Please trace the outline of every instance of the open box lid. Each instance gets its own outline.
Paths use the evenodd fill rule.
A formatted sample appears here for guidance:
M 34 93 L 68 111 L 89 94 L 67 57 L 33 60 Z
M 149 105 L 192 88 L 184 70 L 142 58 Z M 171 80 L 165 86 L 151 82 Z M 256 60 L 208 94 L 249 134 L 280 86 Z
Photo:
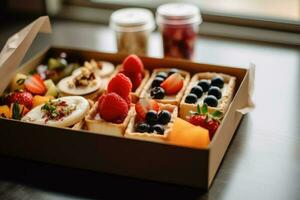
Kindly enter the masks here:
M 0 82 L 0 94 L 3 93 L 11 78 L 11 76 L 15 74 L 18 67 L 32 43 L 36 36 L 38 32 L 51 33 L 52 32 L 50 21 L 48 16 L 42 16 L 37 19 L 27 26 L 20 31 L 16 33 L 8 39 L 0 54 L 0 74 L 6 74 Z

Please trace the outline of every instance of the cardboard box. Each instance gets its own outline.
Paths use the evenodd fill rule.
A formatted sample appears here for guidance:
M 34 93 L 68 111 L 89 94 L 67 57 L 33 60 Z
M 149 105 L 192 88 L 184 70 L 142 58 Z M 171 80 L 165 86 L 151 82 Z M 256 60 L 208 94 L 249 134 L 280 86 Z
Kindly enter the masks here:
M 237 78 L 235 94 L 231 103 L 216 134 L 208 147 L 203 149 L 197 149 L 172 145 L 105 135 L 95 134 L 91 132 L 73 130 L 66 128 L 59 128 L 33 124 L 8 119 L 0 118 L 0 153 L 12 156 L 70 167 L 98 171 L 151 180 L 208 189 L 214 178 L 230 142 L 243 115 L 253 107 L 251 100 L 252 82 L 252 68 L 246 69 L 195 63 L 186 60 L 172 59 L 162 59 L 146 57 L 140 57 L 148 70 L 152 70 L 156 67 L 175 67 L 187 70 L 192 73 L 209 71 L 220 72 L 232 75 Z M 17 40 L 10 39 L 0 54 L 0 77 L 3 81 L 0 85 L 1 94 L 5 89 L 9 81 L 16 72 L 15 66 L 18 66 L 36 34 L 42 27 L 46 32 L 50 30 L 48 17 L 41 17 L 20 32 Z M 106 53 L 87 50 L 51 47 L 37 55 L 16 71 L 28 72 L 49 56 L 54 56 L 63 51 L 69 55 L 86 60 L 93 58 L 97 60 L 103 60 L 118 64 L 122 62 L 126 55 Z

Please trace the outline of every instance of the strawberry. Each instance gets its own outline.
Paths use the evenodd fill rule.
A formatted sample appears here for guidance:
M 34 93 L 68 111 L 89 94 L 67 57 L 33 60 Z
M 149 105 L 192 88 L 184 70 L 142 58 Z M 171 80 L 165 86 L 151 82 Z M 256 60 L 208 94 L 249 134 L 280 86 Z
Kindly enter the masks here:
M 167 95 L 171 95 L 176 94 L 180 91 L 183 86 L 183 78 L 179 73 L 175 73 L 171 75 L 164 81 L 159 85 L 165 90 L 165 91 Z
M 135 73 L 135 74 L 139 73 L 143 73 L 144 71 L 144 66 L 142 62 L 139 57 L 133 54 L 132 54 L 128 56 L 124 59 L 123 64 L 123 66 L 124 72 L 129 73 Z
M 198 104 L 197 107 L 197 112 L 193 113 L 192 114 L 188 121 L 193 124 L 199 126 L 200 126 L 208 130 L 209 132 L 210 139 L 212 139 L 220 124 L 220 119 L 221 119 L 223 114 L 219 111 L 216 111 L 211 114 L 208 111 L 207 105 L 205 103 L 201 108 Z
M 106 121 L 114 123 L 122 123 L 128 114 L 129 109 L 128 108 L 127 102 L 120 96 L 116 93 L 112 92 L 105 95 L 102 95 L 103 97 L 99 99 L 101 104 L 99 105 L 98 106 L 98 111 L 101 118 Z
M 10 104 L 16 103 L 24 105 L 26 108 L 31 109 L 33 105 L 33 97 L 31 93 L 27 92 L 14 92 L 7 95 L 5 101 L 7 105 L 12 105 Z
M 143 119 L 145 119 L 146 113 L 150 110 L 155 110 L 157 113 L 159 110 L 159 106 L 157 102 L 158 101 L 156 101 L 152 99 L 143 99 L 145 98 L 141 99 L 136 103 L 135 108 L 137 115 Z
M 35 74 L 31 76 L 30 76 L 26 79 L 24 84 L 27 91 L 31 92 L 33 94 L 44 95 L 46 93 L 47 89 L 42 79 L 39 74 Z
M 107 88 L 108 92 L 109 93 L 114 92 L 121 96 L 121 97 L 126 98 L 128 97 L 132 89 L 132 84 L 129 78 L 123 74 L 122 73 L 118 73 L 115 77 L 112 78 L 108 84 Z

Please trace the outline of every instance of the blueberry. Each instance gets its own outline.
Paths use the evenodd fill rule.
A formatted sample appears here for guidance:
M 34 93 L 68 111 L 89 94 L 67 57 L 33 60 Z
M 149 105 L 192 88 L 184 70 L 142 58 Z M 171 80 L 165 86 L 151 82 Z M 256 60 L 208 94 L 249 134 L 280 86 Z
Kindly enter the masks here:
M 164 127 L 160 124 L 156 124 L 152 127 L 155 133 L 162 135 L 164 134 Z
M 165 80 L 161 77 L 156 77 L 153 81 L 151 87 L 152 88 L 161 86 L 159 85 Z
M 211 79 L 211 86 L 215 86 L 221 88 L 223 88 L 224 84 L 224 79 L 222 77 L 218 76 L 217 76 Z
M 150 94 L 151 98 L 156 99 L 163 99 L 165 95 L 165 90 L 163 88 L 159 87 L 155 87 L 150 90 Z
M 211 86 L 208 91 L 208 95 L 212 95 L 216 97 L 218 99 L 220 99 L 222 97 L 222 93 L 219 87 L 213 86 Z
M 167 110 L 163 110 L 159 113 L 158 118 L 158 123 L 161 124 L 165 125 L 166 124 L 170 122 L 171 118 L 171 113 Z
M 160 77 L 164 79 L 166 79 L 168 76 L 169 75 L 165 72 L 159 72 L 156 76 L 156 77 Z
M 200 80 L 197 84 L 199 87 L 200 85 L 203 90 L 203 92 L 207 92 L 210 86 L 210 84 L 208 80 Z
M 136 127 L 136 131 L 139 132 L 143 133 L 144 132 L 148 132 L 150 128 L 150 125 L 144 122 L 139 123 Z
M 199 99 L 203 94 L 203 90 L 201 86 L 195 85 L 197 86 L 195 86 L 192 88 L 190 93 L 195 94 Z
M 196 95 L 195 94 L 191 94 L 191 93 L 187 95 L 185 99 L 185 103 L 187 103 L 191 104 L 196 103 L 198 99 Z
M 212 95 L 208 95 L 204 100 L 204 104 L 205 102 L 208 106 L 213 107 L 217 107 L 218 103 L 218 101 L 216 97 Z
M 154 110 L 149 110 L 146 114 L 145 119 L 148 124 L 152 125 L 157 123 L 158 119 L 158 115 L 156 111 Z
M 175 68 L 173 68 L 168 72 L 168 76 L 172 75 L 172 74 L 180 72 L 179 71 L 179 70 Z

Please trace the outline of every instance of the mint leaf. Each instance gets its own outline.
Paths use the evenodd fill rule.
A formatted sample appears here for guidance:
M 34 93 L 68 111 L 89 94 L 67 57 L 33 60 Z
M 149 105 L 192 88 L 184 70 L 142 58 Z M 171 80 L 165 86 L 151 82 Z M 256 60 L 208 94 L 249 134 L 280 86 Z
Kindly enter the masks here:
M 208 109 L 207 104 L 203 104 L 202 109 L 201 110 L 202 114 L 206 115 L 208 113 Z
M 20 107 L 18 103 L 14 103 L 13 105 L 12 112 L 12 118 L 18 120 L 22 119 L 21 118 L 21 114 Z
M 215 118 L 220 119 L 223 115 L 223 113 L 221 111 L 217 110 L 216 111 L 212 113 L 212 117 Z
M 25 79 L 19 79 L 15 82 L 19 85 L 22 85 L 25 81 Z
M 201 109 L 199 104 L 197 104 L 197 112 L 200 116 L 201 112 Z

